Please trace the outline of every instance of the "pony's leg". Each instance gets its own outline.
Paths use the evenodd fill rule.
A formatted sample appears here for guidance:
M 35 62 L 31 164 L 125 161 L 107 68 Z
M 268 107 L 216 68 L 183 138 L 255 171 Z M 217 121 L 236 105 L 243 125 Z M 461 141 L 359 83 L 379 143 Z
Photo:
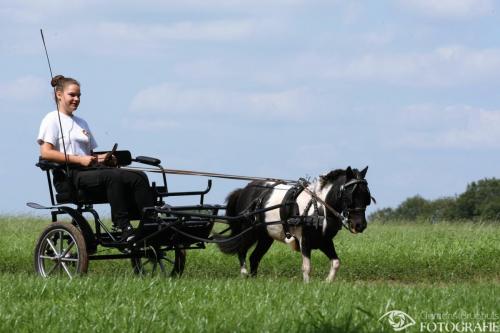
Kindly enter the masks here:
M 301 246 L 302 262 L 303 282 L 308 283 L 310 279 L 311 267 L 311 248 L 308 242 L 303 237 L 301 240 Z
M 251 276 L 255 276 L 257 273 L 258 267 L 260 262 L 262 258 L 269 249 L 273 243 L 273 239 L 269 236 L 266 234 L 260 237 L 255 248 L 250 257 L 250 272 Z
M 333 281 L 340 266 L 340 261 L 336 252 L 335 249 L 333 241 L 326 241 L 320 248 L 320 249 L 330 260 L 330 270 L 328 275 L 326 279 L 327 282 L 331 282 Z
M 244 277 L 248 276 L 248 272 L 246 268 L 246 260 L 247 250 L 243 250 L 245 251 L 239 251 L 238 253 L 238 257 L 240 264 L 240 274 L 243 278 Z

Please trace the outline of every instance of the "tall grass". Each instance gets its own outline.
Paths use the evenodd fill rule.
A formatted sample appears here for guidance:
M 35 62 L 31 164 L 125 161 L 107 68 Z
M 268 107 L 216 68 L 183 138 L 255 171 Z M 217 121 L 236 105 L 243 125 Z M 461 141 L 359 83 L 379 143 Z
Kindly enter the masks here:
M 145 332 L 394 332 L 378 318 L 386 312 L 395 309 L 404 311 L 417 320 L 425 314 L 464 311 L 468 313 L 489 313 L 497 310 L 500 289 L 500 228 L 494 225 L 462 224 L 413 225 L 405 224 L 386 225 L 372 224 L 362 235 L 352 235 L 342 230 L 335 239 L 336 248 L 342 262 L 337 281 L 331 284 L 324 283 L 329 264 L 321 253 L 314 253 L 312 284 L 302 284 L 300 255 L 290 251 L 284 244 L 274 245 L 264 258 L 257 279 L 239 278 L 237 259 L 220 253 L 214 246 L 188 252 L 185 275 L 180 279 L 134 277 L 128 260 L 90 262 L 89 275 L 70 281 L 56 278 L 44 279 L 33 275 L 32 254 L 36 238 L 49 221 L 27 217 L 5 217 L 0 220 L 0 331 L 32 332 L 40 329 L 61 332 L 80 330 L 86 332 L 122 331 Z

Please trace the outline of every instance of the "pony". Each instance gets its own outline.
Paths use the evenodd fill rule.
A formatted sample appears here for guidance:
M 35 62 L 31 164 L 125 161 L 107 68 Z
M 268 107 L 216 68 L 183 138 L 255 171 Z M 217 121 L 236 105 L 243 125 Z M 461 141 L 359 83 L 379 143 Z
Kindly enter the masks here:
M 227 196 L 226 216 L 241 217 L 229 220 L 230 235 L 224 236 L 218 233 L 217 238 L 224 241 L 218 243 L 219 250 L 227 254 L 238 254 L 241 276 L 249 276 L 246 266 L 247 251 L 255 244 L 255 248 L 250 256 L 250 276 L 256 276 L 260 261 L 275 240 L 288 244 L 293 250 L 302 252 L 302 270 L 304 282 L 309 282 L 311 269 L 311 249 L 320 249 L 330 259 L 330 268 L 326 281 L 332 283 L 340 266 L 340 261 L 334 246 L 333 239 L 343 225 L 353 233 L 362 233 L 367 226 L 365 212 L 366 208 L 374 199 L 371 195 L 365 178 L 368 168 L 361 170 L 349 168 L 333 170 L 302 186 L 270 181 L 253 181 L 245 187 L 234 190 Z M 260 210 L 258 214 L 252 213 Z

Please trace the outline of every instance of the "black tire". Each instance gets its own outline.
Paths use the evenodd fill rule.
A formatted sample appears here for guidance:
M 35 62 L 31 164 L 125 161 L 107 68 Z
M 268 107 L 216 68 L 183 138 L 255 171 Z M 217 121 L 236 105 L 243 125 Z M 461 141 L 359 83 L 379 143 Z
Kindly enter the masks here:
M 35 247 L 34 256 L 34 261 L 35 271 L 43 277 L 55 276 L 56 275 L 69 277 L 71 279 L 78 275 L 85 274 L 88 269 L 88 255 L 84 238 L 80 230 L 70 223 L 64 222 L 55 222 L 46 227 L 38 239 Z
M 131 258 L 131 263 L 135 274 L 142 276 L 163 276 L 180 277 L 184 270 L 186 258 L 186 250 L 176 248 L 169 251 L 160 251 L 156 248 L 150 247 L 141 251 L 135 256 Z

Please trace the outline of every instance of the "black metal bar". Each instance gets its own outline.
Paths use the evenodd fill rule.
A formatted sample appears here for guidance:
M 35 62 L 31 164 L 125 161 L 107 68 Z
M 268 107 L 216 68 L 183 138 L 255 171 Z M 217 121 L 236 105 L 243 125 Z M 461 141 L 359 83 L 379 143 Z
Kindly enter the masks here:
M 46 170 L 47 175 L 47 179 L 49 188 L 50 196 L 52 205 L 55 206 L 56 204 L 55 202 L 53 190 L 51 180 L 50 174 L 50 170 Z
M 129 254 L 111 254 L 107 255 L 91 255 L 88 257 L 90 261 L 91 260 L 100 260 L 119 259 L 129 259 L 134 257 L 138 257 L 137 255 Z
M 227 206 L 217 205 L 193 205 L 189 206 L 175 206 L 169 207 L 169 209 L 174 211 L 191 210 L 215 210 L 213 209 L 221 210 L 225 210 Z
M 265 212 L 276 209 L 280 208 L 284 205 L 279 204 L 256 210 L 235 216 L 226 216 L 206 214 L 201 213 L 189 212 L 184 212 L 178 211 L 171 209 L 166 210 L 158 209 L 158 212 L 181 216 L 185 216 L 202 217 L 215 219 L 228 220 L 235 220 L 252 216 Z

